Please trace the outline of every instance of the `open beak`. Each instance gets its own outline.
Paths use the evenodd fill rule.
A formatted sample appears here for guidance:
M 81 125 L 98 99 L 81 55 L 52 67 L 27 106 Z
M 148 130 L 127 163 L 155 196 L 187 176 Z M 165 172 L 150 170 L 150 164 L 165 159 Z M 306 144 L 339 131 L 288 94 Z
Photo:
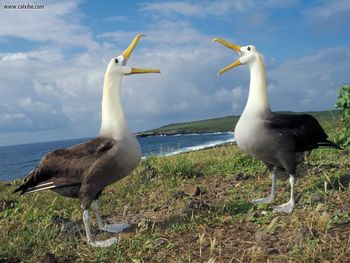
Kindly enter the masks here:
M 142 36 L 146 36 L 143 34 L 138 34 L 134 39 L 127 49 L 126 48 L 122 54 L 122 55 L 124 58 L 125 63 L 127 62 L 129 58 L 135 47 L 139 41 Z M 135 74 L 154 73 L 160 73 L 160 70 L 156 69 L 146 69 L 136 68 L 132 68 L 130 73 L 126 74 L 127 75 Z
M 239 54 L 240 55 L 241 53 L 240 48 L 241 50 L 241 46 L 237 45 L 234 44 L 225 40 L 219 38 L 215 38 L 214 40 L 213 38 L 213 42 L 217 42 L 233 50 Z M 229 70 L 237 66 L 241 65 L 241 63 L 239 59 L 237 60 L 231 64 L 222 69 L 218 72 L 218 75 L 220 75 Z

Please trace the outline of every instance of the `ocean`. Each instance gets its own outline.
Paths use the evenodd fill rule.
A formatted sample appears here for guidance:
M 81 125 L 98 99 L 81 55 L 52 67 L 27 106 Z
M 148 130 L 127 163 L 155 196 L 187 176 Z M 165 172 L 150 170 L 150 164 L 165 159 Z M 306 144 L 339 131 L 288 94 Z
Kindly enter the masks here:
M 45 154 L 56 149 L 64 148 L 83 142 L 87 141 L 91 138 L 86 138 L 84 139 L 78 139 L 27 144 L 0 147 L 0 180 L 11 181 L 23 177 L 29 172 L 34 169 Z M 216 133 L 192 134 L 180 134 L 168 136 L 151 136 L 138 138 L 142 151 L 143 159 L 153 155 L 160 156 L 167 156 L 185 152 L 199 150 L 235 141 L 234 140 L 233 132 L 218 132 Z

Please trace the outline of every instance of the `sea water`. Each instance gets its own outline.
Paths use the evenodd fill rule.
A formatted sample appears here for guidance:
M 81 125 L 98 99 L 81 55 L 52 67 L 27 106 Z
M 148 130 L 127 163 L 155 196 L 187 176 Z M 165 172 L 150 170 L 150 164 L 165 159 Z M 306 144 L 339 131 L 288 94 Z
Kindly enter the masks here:
M 87 141 L 91 138 L 86 138 L 84 139 L 78 139 L 28 144 L 21 145 L 5 146 L 0 147 L 0 180 L 13 180 L 23 177 L 37 166 L 43 156 L 47 153 L 56 149 L 64 148 Z M 216 132 L 218 133 L 186 134 L 180 134 L 168 136 L 156 136 L 142 137 L 138 138 L 142 151 L 143 159 L 153 155 L 160 156 L 167 156 L 185 152 L 203 149 L 232 142 L 235 140 L 232 132 Z

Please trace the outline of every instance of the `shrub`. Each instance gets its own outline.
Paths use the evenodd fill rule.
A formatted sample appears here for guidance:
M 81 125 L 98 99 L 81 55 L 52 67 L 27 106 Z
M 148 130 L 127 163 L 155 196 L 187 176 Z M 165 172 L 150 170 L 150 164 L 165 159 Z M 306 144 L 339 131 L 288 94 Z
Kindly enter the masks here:
M 339 88 L 338 93 L 338 98 L 336 102 L 336 108 L 339 109 L 341 118 L 342 126 L 337 136 L 337 139 L 338 143 L 345 147 L 350 146 L 350 85 L 344 85 Z

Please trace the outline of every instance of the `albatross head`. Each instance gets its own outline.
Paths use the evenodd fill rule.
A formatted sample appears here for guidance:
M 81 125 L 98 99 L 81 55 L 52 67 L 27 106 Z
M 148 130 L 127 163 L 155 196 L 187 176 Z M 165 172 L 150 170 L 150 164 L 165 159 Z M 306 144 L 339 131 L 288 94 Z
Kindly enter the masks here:
M 136 68 L 130 67 L 126 65 L 131 54 L 142 36 L 145 36 L 142 34 L 138 34 L 134 39 L 127 49 L 126 49 L 118 56 L 110 60 L 106 73 L 106 76 L 113 78 L 120 78 L 120 79 L 125 75 L 137 74 L 150 73 L 160 73 L 160 70 L 156 69 L 148 69 Z
M 233 50 L 239 54 L 241 56 L 236 61 L 222 69 L 217 73 L 220 75 L 229 70 L 237 66 L 244 64 L 250 64 L 254 62 L 258 59 L 260 59 L 260 55 L 257 50 L 255 46 L 251 45 L 245 46 L 240 46 L 219 38 L 215 38 L 213 41 L 217 42 Z

